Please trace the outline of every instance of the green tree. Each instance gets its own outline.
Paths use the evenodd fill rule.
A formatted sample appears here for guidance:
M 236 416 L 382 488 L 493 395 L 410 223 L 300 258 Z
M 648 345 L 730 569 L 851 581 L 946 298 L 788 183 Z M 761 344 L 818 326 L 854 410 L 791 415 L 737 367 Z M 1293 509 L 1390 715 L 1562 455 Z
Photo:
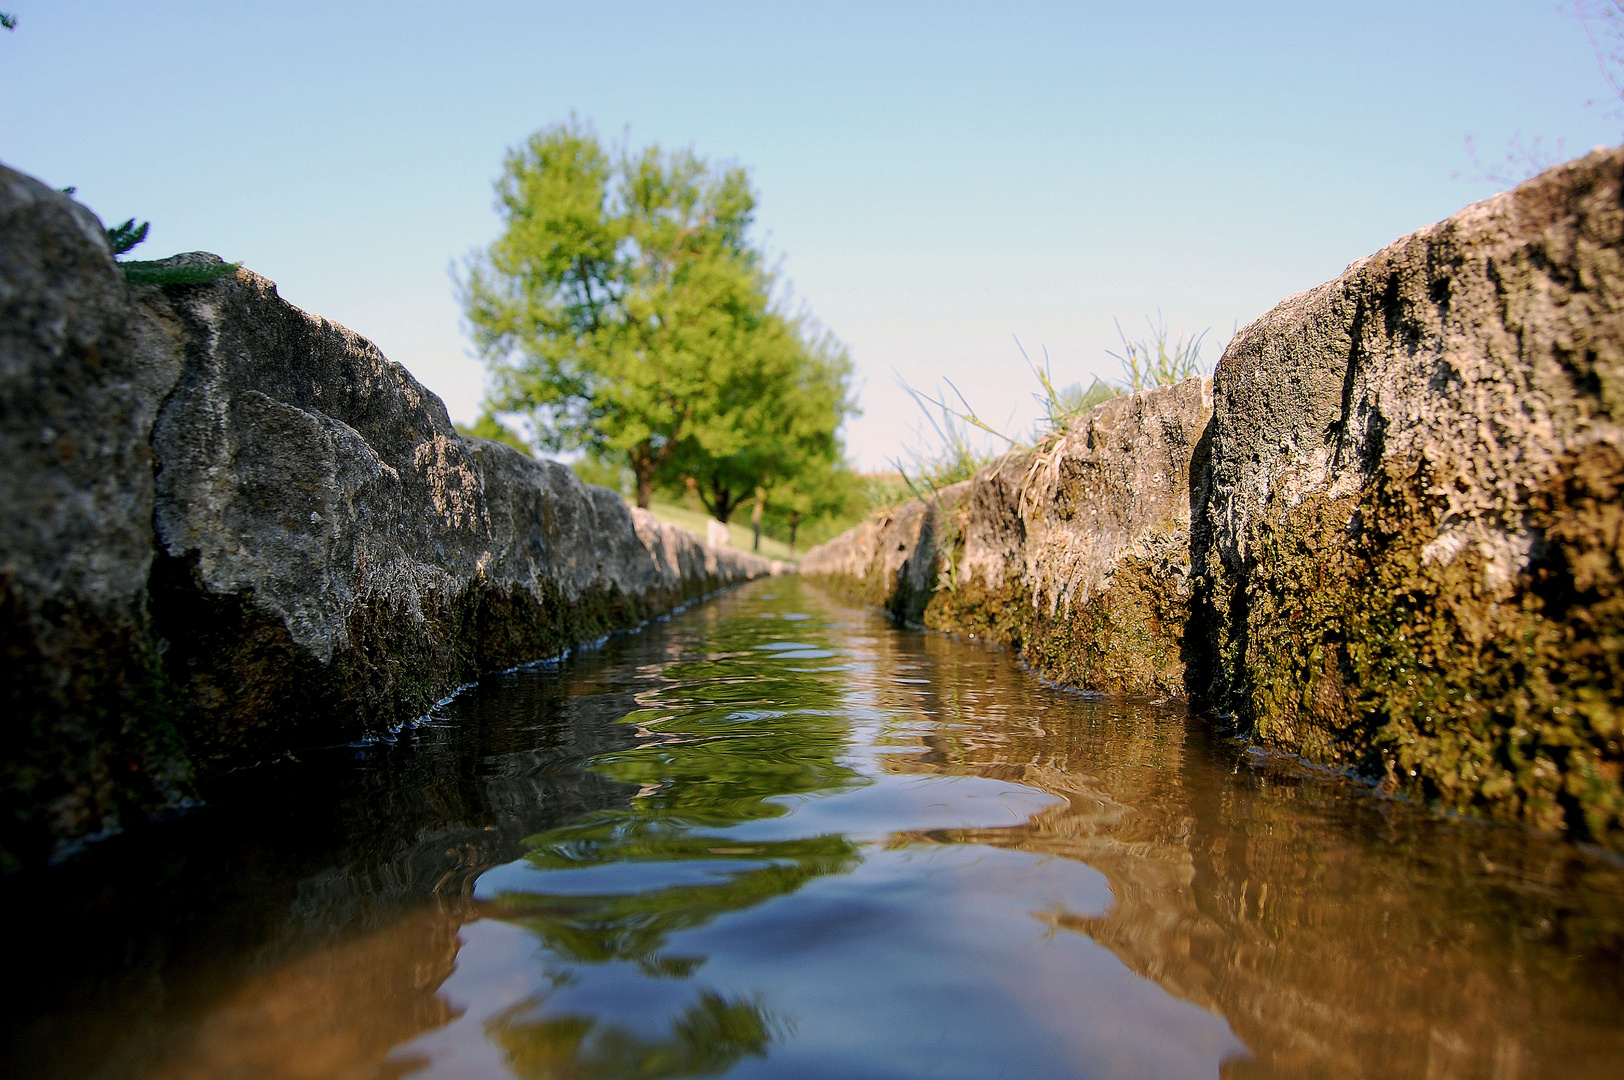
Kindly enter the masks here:
M 809 460 L 796 475 L 772 488 L 767 497 L 769 522 L 779 527 L 792 552 L 796 549 L 801 528 L 805 523 L 848 516 L 859 517 L 864 509 L 859 477 L 843 460 L 825 457 Z
M 852 363 L 845 347 L 804 313 L 794 319 L 771 313 L 718 392 L 718 407 L 681 443 L 662 479 L 675 490 L 692 477 L 702 502 L 714 518 L 725 523 L 736 508 L 754 499 L 760 511 L 766 502 L 806 490 L 815 476 L 827 477 L 843 457 L 838 432 L 844 420 L 858 411 L 851 392 Z
M 659 147 L 609 154 L 590 127 L 573 120 L 542 130 L 507 155 L 496 189 L 505 230 L 471 265 L 458 291 L 476 342 L 495 378 L 490 411 L 528 414 L 544 450 L 584 450 L 601 459 L 623 458 L 635 476 L 637 503 L 647 508 L 656 477 L 694 431 L 715 426 L 715 415 L 728 409 L 719 392 L 738 381 L 774 320 L 767 301 L 770 283 L 747 236 L 756 203 L 743 168 L 714 166 L 690 151 L 663 152 Z

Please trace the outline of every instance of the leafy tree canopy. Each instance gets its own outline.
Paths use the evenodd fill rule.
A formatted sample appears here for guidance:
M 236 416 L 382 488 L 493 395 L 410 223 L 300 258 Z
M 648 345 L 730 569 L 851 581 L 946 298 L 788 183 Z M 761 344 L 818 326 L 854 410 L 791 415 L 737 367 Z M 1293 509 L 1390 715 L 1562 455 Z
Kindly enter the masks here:
M 772 314 L 759 329 L 749 361 L 736 365 L 718 389 L 716 408 L 701 420 L 675 452 L 663 478 L 673 489 L 692 476 L 699 498 L 714 518 L 727 523 L 734 509 L 752 499 L 785 504 L 828 484 L 830 472 L 843 467 L 838 428 L 856 410 L 850 389 L 852 365 L 845 347 L 805 314 L 793 319 Z
M 648 506 L 656 479 L 671 474 L 677 460 L 738 457 L 751 447 L 745 433 L 772 411 L 763 394 L 780 401 L 806 348 L 797 324 L 772 310 L 771 278 L 747 235 L 756 203 L 745 172 L 737 166 L 716 166 L 688 151 L 606 151 L 591 128 L 573 119 L 538 132 L 507 155 L 496 189 L 505 229 L 500 237 L 471 262 L 459 288 L 463 310 L 496 384 L 488 400 L 492 411 L 528 414 L 544 450 L 583 450 L 603 460 L 624 459 L 636 477 L 638 505 Z

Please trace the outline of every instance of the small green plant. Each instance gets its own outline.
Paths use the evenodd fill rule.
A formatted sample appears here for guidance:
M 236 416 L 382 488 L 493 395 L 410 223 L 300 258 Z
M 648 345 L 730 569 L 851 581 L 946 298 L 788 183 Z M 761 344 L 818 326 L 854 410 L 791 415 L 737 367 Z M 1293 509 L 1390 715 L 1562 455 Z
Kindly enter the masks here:
M 939 489 L 972 477 L 995 456 L 975 448 L 970 439 L 971 428 L 990 433 L 1013 449 L 1050 448 L 1067 432 L 1073 419 L 1120 395 L 1174 384 L 1203 373 L 1200 351 L 1206 333 L 1171 335 L 1159 312 L 1156 322 L 1147 318 L 1149 338 L 1130 342 L 1118 322 L 1123 352 L 1107 352 L 1121 363 L 1124 379 L 1118 383 L 1094 377 L 1086 390 L 1080 382 L 1057 387 L 1046 348 L 1041 366 L 1033 361 L 1017 338 L 1014 344 L 1038 381 L 1042 392 L 1033 395 L 1044 413 L 1026 441 L 1011 437 L 981 419 L 952 381 L 944 380 L 959 405 L 948 404 L 946 394 L 933 398 L 902 382 L 935 431 L 941 448 L 935 453 L 911 449 L 909 465 L 893 461 L 909 492 L 922 501 L 940 503 Z M 882 504 L 870 497 L 870 508 L 887 508 L 895 503 Z
M 904 483 L 916 497 L 923 498 L 925 489 L 934 492 L 949 485 L 971 478 L 995 456 L 977 448 L 972 441 L 970 429 L 975 426 L 1014 443 L 979 419 L 949 380 L 948 385 L 959 398 L 964 411 L 960 412 L 940 400 L 927 396 L 904 382 L 903 386 L 919 407 L 936 435 L 940 447 L 935 453 L 915 447 L 906 451 L 910 461 L 905 465 L 899 457 L 892 462 Z
M 241 263 L 174 263 L 167 260 L 119 260 L 119 264 L 127 281 L 133 284 L 174 285 L 192 285 L 209 283 L 235 272 Z M 133 217 L 123 223 L 104 229 L 106 240 L 115 257 L 126 253 L 147 239 L 151 222 L 137 223 Z M 58 190 L 71 197 L 76 195 L 77 186 L 68 186 Z M 9 29 L 16 23 L 6 24 L 4 13 L 0 13 L 0 24 Z
M 145 240 L 150 228 L 150 222 L 143 222 L 137 225 L 133 217 L 122 224 L 105 229 L 108 244 L 115 256 L 123 254 Z
M 1041 427 L 1034 435 L 1034 443 L 1041 443 L 1047 436 L 1068 431 L 1070 420 L 1125 392 L 1121 388 L 1093 376 L 1090 386 L 1085 390 L 1080 382 L 1058 389 L 1053 381 L 1047 349 L 1043 350 L 1044 364 L 1040 367 L 1031 360 L 1017 338 L 1016 347 L 1039 381 L 1043 394 L 1033 394 L 1034 399 L 1046 410 Z
M 971 439 L 971 427 L 977 427 L 1007 439 L 978 418 L 950 380 L 948 385 L 958 397 L 965 411 L 961 413 L 941 401 L 924 395 L 903 381 L 903 386 L 914 400 L 937 435 L 940 449 L 933 453 L 917 448 L 908 451 L 910 462 L 905 466 L 900 459 L 892 459 L 897 472 L 911 496 L 935 507 L 939 533 L 935 542 L 941 563 L 934 589 L 954 591 L 957 583 L 956 552 L 959 529 L 956 513 L 944 504 L 941 495 L 944 488 L 972 478 L 995 458 L 993 454 L 977 448 Z
M 904 475 L 899 470 L 859 475 L 857 492 L 862 507 L 871 512 L 883 512 L 893 509 L 912 498 L 910 487 Z

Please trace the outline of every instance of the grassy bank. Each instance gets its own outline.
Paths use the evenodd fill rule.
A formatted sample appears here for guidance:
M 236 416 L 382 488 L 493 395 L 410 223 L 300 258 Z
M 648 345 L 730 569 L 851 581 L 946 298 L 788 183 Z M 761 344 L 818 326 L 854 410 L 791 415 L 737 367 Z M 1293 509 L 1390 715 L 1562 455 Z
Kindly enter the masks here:
M 702 538 L 706 537 L 709 518 L 703 511 L 656 499 L 651 503 L 650 510 L 659 521 L 689 530 Z M 786 561 L 799 562 L 801 551 L 791 551 L 787 544 L 763 534 L 757 553 L 764 557 Z M 735 520 L 729 524 L 730 546 L 743 551 L 753 551 L 753 533 L 747 518 L 742 521 Z

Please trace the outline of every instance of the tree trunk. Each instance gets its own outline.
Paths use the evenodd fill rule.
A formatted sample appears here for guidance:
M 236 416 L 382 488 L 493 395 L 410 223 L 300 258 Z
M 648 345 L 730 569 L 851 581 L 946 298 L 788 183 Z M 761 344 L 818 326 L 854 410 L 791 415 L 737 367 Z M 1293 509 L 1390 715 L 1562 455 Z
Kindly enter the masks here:
M 736 505 L 732 500 L 730 491 L 719 484 L 712 483 L 712 499 L 709 507 L 712 517 L 724 524 L 728 523 L 731 514 Z
M 651 450 L 649 443 L 645 441 L 628 451 L 629 460 L 636 479 L 636 496 L 637 506 L 645 510 L 649 509 L 652 497 L 652 478 L 657 464 Z
M 796 536 L 801 516 L 799 512 L 791 511 L 789 515 L 789 548 L 792 553 L 795 551 L 796 540 Z
M 751 520 L 754 533 L 753 550 L 759 552 L 760 545 L 764 501 L 758 489 L 751 516 Z

